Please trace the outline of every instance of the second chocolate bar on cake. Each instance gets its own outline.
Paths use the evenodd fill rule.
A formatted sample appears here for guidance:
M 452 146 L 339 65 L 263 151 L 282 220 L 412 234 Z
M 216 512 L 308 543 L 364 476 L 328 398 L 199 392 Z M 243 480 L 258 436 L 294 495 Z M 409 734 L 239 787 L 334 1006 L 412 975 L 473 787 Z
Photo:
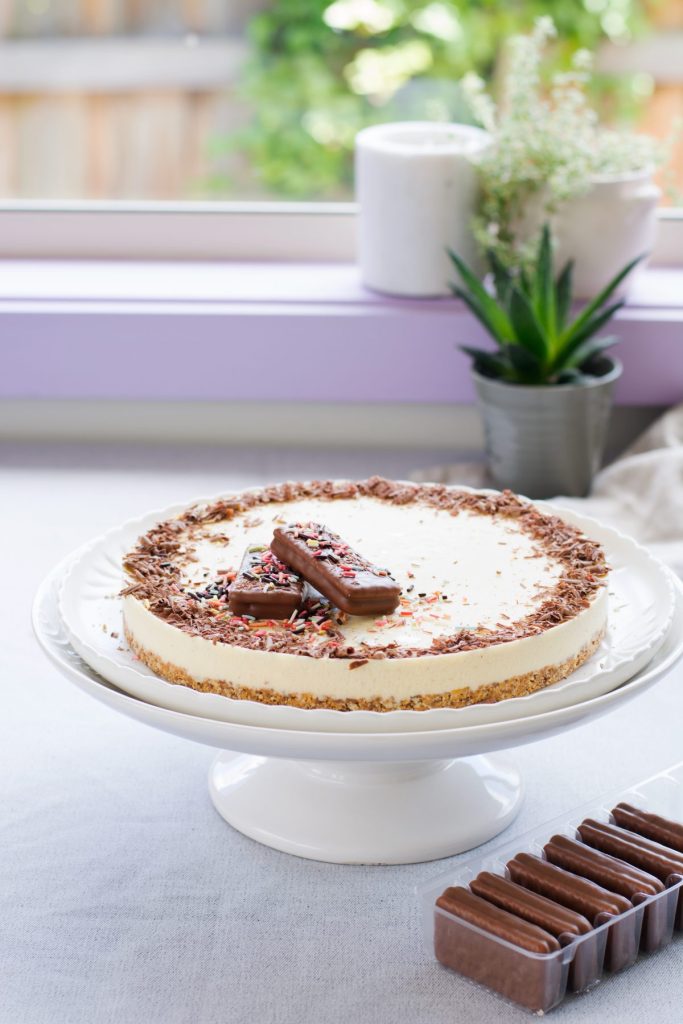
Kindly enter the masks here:
M 287 619 L 301 606 L 303 599 L 304 583 L 300 576 L 282 562 L 265 546 L 250 546 L 245 553 L 237 576 L 230 586 L 228 596 L 229 609 L 236 615 L 247 615 L 259 619 Z
M 276 556 L 299 573 L 322 594 L 341 610 L 351 615 L 372 615 L 387 614 L 395 610 L 399 601 L 400 587 L 386 569 L 378 568 L 344 542 L 342 538 L 322 525 L 314 522 L 289 524 L 275 529 L 271 549 Z

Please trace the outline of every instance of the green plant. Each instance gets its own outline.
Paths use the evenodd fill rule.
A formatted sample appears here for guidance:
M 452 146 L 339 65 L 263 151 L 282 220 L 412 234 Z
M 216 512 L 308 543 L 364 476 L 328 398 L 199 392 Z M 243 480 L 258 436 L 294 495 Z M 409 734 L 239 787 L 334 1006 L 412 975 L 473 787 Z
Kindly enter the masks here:
M 467 74 L 462 82 L 477 120 L 493 135 L 493 145 L 477 160 L 482 192 L 480 211 L 474 222 L 474 232 L 483 250 L 493 250 L 501 263 L 510 267 L 527 264 L 533 257 L 543 222 L 549 220 L 564 202 L 589 190 L 596 176 L 618 176 L 652 169 L 662 160 L 663 148 L 657 141 L 645 135 L 604 128 L 591 102 L 591 54 L 579 49 L 573 56 L 570 70 L 547 75 L 546 43 L 557 33 L 552 18 L 543 16 L 530 34 L 511 37 L 507 49 L 507 62 L 500 84 L 500 102 L 496 104 L 477 75 Z
M 484 284 L 455 252 L 449 253 L 463 283 L 451 285 L 454 294 L 462 299 L 497 344 L 497 352 L 461 345 L 462 350 L 471 357 L 476 371 L 510 383 L 540 385 L 571 383 L 596 374 L 600 354 L 618 340 L 613 337 L 595 337 L 623 304 L 623 299 L 607 304 L 617 287 L 643 257 L 629 262 L 590 303 L 572 320 L 571 311 L 573 261 L 568 262 L 557 278 L 553 278 L 552 246 L 550 228 L 544 224 L 535 259 L 530 269 L 523 268 L 515 273 L 503 265 L 494 251 L 488 253 L 494 294 L 488 291 Z

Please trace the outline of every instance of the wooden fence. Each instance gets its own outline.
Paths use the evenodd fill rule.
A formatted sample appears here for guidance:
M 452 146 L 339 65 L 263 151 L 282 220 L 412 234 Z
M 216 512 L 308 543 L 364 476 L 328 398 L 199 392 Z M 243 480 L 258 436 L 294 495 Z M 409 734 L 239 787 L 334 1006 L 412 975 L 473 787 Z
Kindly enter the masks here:
M 0 195 L 24 198 L 171 198 L 196 197 L 205 191 L 212 170 L 209 149 L 212 138 L 229 135 L 243 124 L 247 114 L 234 89 L 245 54 L 245 44 L 232 37 L 206 39 L 189 45 L 183 40 L 124 38 L 108 40 L 53 40 L 0 42 Z
M 252 13 L 267 4 L 268 0 L 41 0 L 0 0 L 0 34 L 5 36 L 26 37 L 44 36 L 51 37 L 64 37 L 90 35 L 164 34 L 183 31 L 211 34 L 228 34 L 240 31 Z
M 0 0 L 0 196 L 27 198 L 194 198 L 211 194 L 210 181 L 217 162 L 210 155 L 211 141 L 229 136 L 244 124 L 248 115 L 237 88 L 246 52 L 244 24 L 266 0 L 33 0 Z M 611 70 L 640 71 L 650 76 L 655 86 L 641 128 L 665 138 L 677 117 L 683 121 L 683 0 L 659 0 L 653 11 L 659 29 L 654 38 L 604 51 L 600 62 Z M 683 195 L 683 132 L 665 177 Z M 248 175 L 242 175 L 243 184 L 234 189 L 236 198 L 249 198 Z M 243 170 L 233 155 L 227 170 Z
M 54 198 L 183 198 L 206 194 L 216 163 L 209 155 L 213 138 L 225 137 L 244 124 L 247 114 L 235 88 L 246 52 L 244 29 L 247 20 L 269 0 L 41 0 L 0 0 L 0 196 Z

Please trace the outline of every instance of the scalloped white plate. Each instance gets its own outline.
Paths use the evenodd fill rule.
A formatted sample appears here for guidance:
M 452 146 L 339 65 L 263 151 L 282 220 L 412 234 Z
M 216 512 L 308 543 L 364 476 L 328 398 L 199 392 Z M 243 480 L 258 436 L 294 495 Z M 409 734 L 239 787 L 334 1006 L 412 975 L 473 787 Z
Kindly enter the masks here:
M 453 728 L 519 719 L 577 704 L 612 691 L 644 668 L 662 645 L 671 623 L 675 605 L 672 573 L 633 540 L 588 517 L 538 501 L 537 506 L 561 515 L 604 546 L 611 569 L 609 587 L 609 621 L 607 634 L 597 653 L 568 678 L 537 693 L 492 704 L 473 705 L 465 708 L 383 712 L 306 709 L 236 700 L 216 694 L 203 693 L 163 680 L 146 667 L 128 648 L 123 637 L 120 594 L 124 581 L 122 558 L 138 538 L 155 523 L 183 510 L 192 502 L 169 507 L 128 522 L 97 539 L 75 553 L 62 582 L 59 595 L 59 613 L 72 646 L 88 664 L 110 682 L 130 694 L 159 707 L 221 721 L 267 727 L 324 732 L 387 732 Z

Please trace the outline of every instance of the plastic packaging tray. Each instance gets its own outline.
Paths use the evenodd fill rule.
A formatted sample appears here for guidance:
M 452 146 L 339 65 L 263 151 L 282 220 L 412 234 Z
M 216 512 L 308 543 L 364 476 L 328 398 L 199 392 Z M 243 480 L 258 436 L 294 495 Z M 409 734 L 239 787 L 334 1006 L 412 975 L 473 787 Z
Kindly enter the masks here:
M 557 832 L 577 839 L 576 826 L 589 817 L 605 822 L 614 822 L 609 811 L 622 801 L 683 824 L 683 761 L 652 777 L 588 803 L 496 847 L 484 854 L 470 858 L 418 888 L 422 906 L 424 935 L 430 952 L 443 962 L 457 962 L 457 971 L 515 1003 L 535 1012 L 546 1012 L 559 1004 L 568 992 L 583 992 L 597 984 L 605 975 L 628 967 L 640 956 L 650 955 L 671 941 L 675 929 L 683 929 L 683 878 L 670 882 L 663 892 L 645 899 L 638 905 L 549 954 L 528 952 L 461 919 L 436 906 L 436 899 L 450 886 L 466 886 L 482 871 L 489 871 L 509 879 L 506 865 L 517 853 L 525 852 L 543 856 L 543 847 Z

